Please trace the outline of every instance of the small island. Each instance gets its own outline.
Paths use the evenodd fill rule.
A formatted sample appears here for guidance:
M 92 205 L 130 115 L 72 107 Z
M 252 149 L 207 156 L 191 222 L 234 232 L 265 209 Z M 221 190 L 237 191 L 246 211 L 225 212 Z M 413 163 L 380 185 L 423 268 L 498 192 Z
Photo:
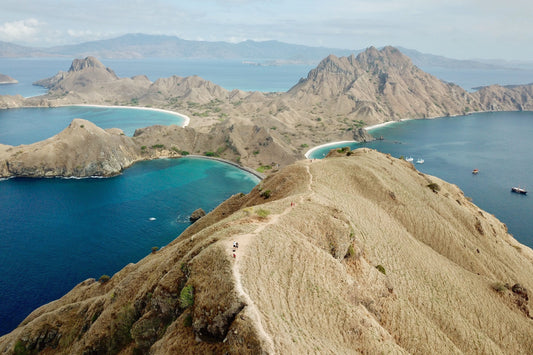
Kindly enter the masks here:
M 0 84 L 15 84 L 19 82 L 15 79 L 11 77 L 0 73 Z

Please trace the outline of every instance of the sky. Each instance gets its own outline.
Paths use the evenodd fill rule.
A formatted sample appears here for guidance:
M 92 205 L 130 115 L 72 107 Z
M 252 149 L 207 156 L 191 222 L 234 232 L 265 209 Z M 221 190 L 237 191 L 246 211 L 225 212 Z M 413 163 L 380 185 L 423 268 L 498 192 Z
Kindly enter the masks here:
M 246 40 L 276 40 L 289 43 L 347 49 L 361 49 L 371 46 L 380 47 L 386 45 L 402 46 L 423 52 L 461 59 L 497 59 L 533 61 L 533 20 L 533 1 L 529 0 L 343 0 L 186 0 L 0 0 L 0 40 L 21 45 L 43 47 L 112 38 L 129 33 L 164 34 L 191 40 L 239 42 Z

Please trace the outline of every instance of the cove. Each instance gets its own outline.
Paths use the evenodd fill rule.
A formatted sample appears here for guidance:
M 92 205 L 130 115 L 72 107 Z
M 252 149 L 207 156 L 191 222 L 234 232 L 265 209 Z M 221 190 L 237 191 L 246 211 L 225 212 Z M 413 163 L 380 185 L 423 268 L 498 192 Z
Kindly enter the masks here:
M 184 126 L 188 121 L 188 117 L 178 114 L 160 110 L 119 107 L 91 106 L 65 106 L 54 108 L 21 108 L 0 110 L 0 144 L 12 145 L 31 144 L 49 138 L 65 129 L 74 118 L 82 118 L 90 121 L 102 128 L 121 128 L 127 136 L 133 136 L 135 129 L 155 125 L 170 125 L 174 124 Z
M 459 186 L 466 196 L 471 197 L 476 205 L 493 214 L 508 226 L 509 232 L 520 242 L 533 248 L 533 201 L 529 200 L 533 197 L 533 144 L 533 112 L 491 112 L 434 119 L 411 120 L 395 123 L 369 131 L 375 137 L 383 136 L 385 140 L 366 143 L 344 143 L 315 150 L 308 158 L 319 159 L 325 156 L 330 149 L 346 146 L 353 148 L 368 147 L 396 157 L 412 157 L 416 168 L 421 172 L 436 176 Z M 531 196 L 518 195 L 510 192 L 511 186 L 520 186 L 529 188 Z M 415 164 L 418 158 L 424 159 L 424 164 Z M 472 169 L 479 169 L 479 175 L 472 175 Z
M 198 158 L 181 158 L 140 162 L 125 171 L 122 175 L 104 179 L 37 179 L 15 178 L 0 182 L 0 275 L 0 335 L 10 332 L 35 308 L 60 297 L 81 281 L 91 277 L 98 279 L 102 274 L 112 275 L 131 262 L 136 262 L 150 253 L 152 246 L 162 247 L 173 240 L 190 224 L 188 217 L 199 206 L 208 212 L 235 193 L 247 193 L 260 181 L 257 177 L 226 163 Z

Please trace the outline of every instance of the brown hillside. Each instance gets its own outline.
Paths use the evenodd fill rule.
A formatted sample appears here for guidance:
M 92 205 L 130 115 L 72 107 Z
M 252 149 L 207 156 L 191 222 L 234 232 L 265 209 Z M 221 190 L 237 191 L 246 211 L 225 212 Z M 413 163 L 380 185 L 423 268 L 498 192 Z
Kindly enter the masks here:
M 86 280 L 60 299 L 36 310 L 13 332 L 0 338 L 0 352 L 13 353 L 15 348 L 46 353 L 131 353 L 148 352 L 155 354 L 198 353 L 416 353 L 529 354 L 533 352 L 533 313 L 528 299 L 533 286 L 533 251 L 512 238 L 502 223 L 470 202 L 456 186 L 419 172 L 409 163 L 366 149 L 360 149 L 345 157 L 330 158 L 320 161 L 300 161 L 267 178 L 248 195 L 236 195 L 199 220 L 168 246 L 117 273 L 106 283 Z M 232 241 L 240 243 L 233 259 Z

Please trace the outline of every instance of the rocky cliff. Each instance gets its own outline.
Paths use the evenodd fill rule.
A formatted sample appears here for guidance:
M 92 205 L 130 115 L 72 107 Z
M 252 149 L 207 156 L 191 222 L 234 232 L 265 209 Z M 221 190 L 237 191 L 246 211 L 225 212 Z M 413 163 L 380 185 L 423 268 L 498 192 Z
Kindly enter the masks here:
M 247 195 L 235 195 L 195 223 L 168 246 L 121 270 L 110 279 L 85 280 L 63 297 L 34 311 L 13 332 L 0 338 L 0 353 L 151 354 L 244 353 L 505 353 L 531 354 L 533 333 L 532 310 L 529 299 L 533 284 L 533 251 L 514 240 L 502 223 L 470 202 L 456 186 L 419 172 L 409 163 L 366 149 L 359 149 L 346 156 L 329 158 L 317 162 L 301 161 L 270 176 Z

